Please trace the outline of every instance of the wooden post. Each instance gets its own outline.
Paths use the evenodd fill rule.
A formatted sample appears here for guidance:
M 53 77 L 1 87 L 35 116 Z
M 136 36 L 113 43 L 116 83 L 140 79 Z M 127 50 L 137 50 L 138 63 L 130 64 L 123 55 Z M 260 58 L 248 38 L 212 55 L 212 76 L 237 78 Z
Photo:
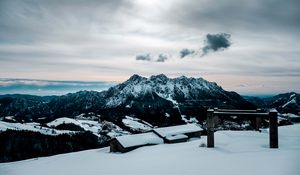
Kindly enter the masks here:
M 208 109 L 207 112 L 207 147 L 209 148 L 213 148 L 214 146 L 214 110 L 212 109 Z
M 262 118 L 260 116 L 256 116 L 255 121 L 255 130 L 259 131 L 260 127 L 261 129 L 261 124 Z M 257 109 L 256 112 L 258 113 L 262 112 L 262 109 Z
M 278 116 L 277 115 L 277 111 L 275 109 L 271 109 L 273 110 L 270 110 L 269 115 L 269 136 L 270 144 L 270 148 L 278 148 L 278 125 L 277 120 Z
M 261 127 L 261 117 L 257 116 L 256 119 L 256 123 L 255 128 L 256 132 L 257 130 L 258 132 Z

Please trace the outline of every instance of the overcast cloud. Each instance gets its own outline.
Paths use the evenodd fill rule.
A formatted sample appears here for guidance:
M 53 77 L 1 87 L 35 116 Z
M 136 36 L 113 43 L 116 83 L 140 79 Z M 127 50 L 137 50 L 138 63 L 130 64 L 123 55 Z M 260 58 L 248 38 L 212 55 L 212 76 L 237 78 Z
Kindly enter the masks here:
M 244 93 L 269 91 L 273 88 L 277 93 L 288 89 L 300 92 L 300 85 L 294 83 L 296 79 L 300 80 L 300 49 L 299 45 L 300 37 L 300 0 L 288 0 L 284 1 L 276 0 L 218 0 L 214 1 L 206 0 L 167 0 L 163 1 L 155 0 L 147 1 L 139 0 L 0 0 L 0 78 L 13 78 L 63 80 L 105 81 L 122 81 L 135 73 L 146 76 L 163 73 L 173 77 L 182 75 L 200 77 L 215 81 L 229 90 L 237 90 Z M 208 40 L 208 34 L 219 34 L 222 33 L 230 34 L 229 42 L 233 45 L 222 45 L 217 47 Z M 199 58 L 192 58 L 194 53 L 201 50 L 215 53 Z M 148 59 L 140 57 L 138 53 L 145 53 L 145 51 L 150 54 Z M 263 79 L 266 85 L 252 88 Z M 182 52 L 182 48 L 188 48 L 187 52 Z M 232 82 L 244 86 L 235 86 Z M 225 49 L 221 53 L 219 49 Z M 204 40 L 208 41 L 205 46 Z M 245 78 L 236 78 L 241 76 Z

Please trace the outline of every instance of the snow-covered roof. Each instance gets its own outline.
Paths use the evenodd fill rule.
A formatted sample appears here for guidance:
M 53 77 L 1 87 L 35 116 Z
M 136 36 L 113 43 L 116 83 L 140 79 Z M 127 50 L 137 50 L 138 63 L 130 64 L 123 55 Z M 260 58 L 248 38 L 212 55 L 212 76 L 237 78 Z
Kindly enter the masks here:
M 189 137 L 183 134 L 179 134 L 177 135 L 171 136 L 167 136 L 166 139 L 170 141 L 180 139 L 186 139 Z
M 150 131 L 152 129 L 152 125 L 142 120 L 135 118 L 127 116 L 125 116 L 125 119 L 122 119 L 122 123 L 126 126 L 134 130 L 141 131 Z
M 194 124 L 184 124 L 186 125 L 182 125 L 167 127 L 157 128 L 153 130 L 161 136 L 164 137 L 168 137 L 177 135 L 182 134 L 195 132 L 199 132 L 203 130 L 202 129 Z
M 148 132 L 146 133 L 131 135 L 126 135 L 118 137 L 116 137 L 116 139 L 124 148 L 136 146 L 140 146 L 150 144 L 160 144 L 164 143 L 163 139 L 162 139 L 154 133 L 152 132 Z

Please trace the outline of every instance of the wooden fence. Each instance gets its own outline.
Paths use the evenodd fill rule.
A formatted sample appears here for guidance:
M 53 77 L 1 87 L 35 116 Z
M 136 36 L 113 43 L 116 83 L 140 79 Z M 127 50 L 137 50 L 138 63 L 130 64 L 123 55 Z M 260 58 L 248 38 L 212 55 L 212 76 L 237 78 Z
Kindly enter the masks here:
M 214 108 L 216 109 L 208 109 L 207 112 L 207 147 L 209 148 L 213 148 L 214 146 L 214 135 L 215 127 L 214 129 L 215 121 L 215 117 L 229 117 L 233 116 L 240 117 L 255 117 L 256 121 L 256 129 L 259 129 L 261 126 L 261 118 L 265 118 L 269 120 L 269 144 L 270 148 L 278 148 L 278 123 L 277 125 L 278 112 L 274 109 L 268 110 L 270 111 L 254 110 L 236 110 L 220 109 Z

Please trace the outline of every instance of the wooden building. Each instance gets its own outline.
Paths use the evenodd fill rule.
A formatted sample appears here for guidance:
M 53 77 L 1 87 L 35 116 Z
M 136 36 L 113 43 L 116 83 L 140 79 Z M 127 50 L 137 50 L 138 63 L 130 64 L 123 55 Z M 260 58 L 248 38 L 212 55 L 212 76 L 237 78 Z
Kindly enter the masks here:
M 200 127 L 193 124 L 185 124 L 187 125 L 182 125 L 167 127 L 158 128 L 154 129 L 151 131 L 146 133 L 130 135 L 126 135 L 118 137 L 115 138 L 110 141 L 110 152 L 120 152 L 124 153 L 143 146 L 154 145 L 166 143 L 175 143 L 184 142 L 191 138 L 196 137 L 201 137 L 201 132 L 203 131 Z
M 203 130 L 198 126 L 194 124 L 187 124 L 183 125 L 180 125 L 168 127 L 163 127 L 154 129 L 153 132 L 155 133 L 164 140 L 164 143 L 175 143 L 184 142 L 191 138 L 195 138 L 196 137 L 200 138 L 201 137 L 201 133 Z
M 153 145 L 162 144 L 164 143 L 163 139 L 161 138 L 153 132 L 148 132 L 146 133 L 130 135 L 126 135 L 118 137 L 115 138 L 110 141 L 110 152 L 120 152 L 124 153 L 143 146 Z

